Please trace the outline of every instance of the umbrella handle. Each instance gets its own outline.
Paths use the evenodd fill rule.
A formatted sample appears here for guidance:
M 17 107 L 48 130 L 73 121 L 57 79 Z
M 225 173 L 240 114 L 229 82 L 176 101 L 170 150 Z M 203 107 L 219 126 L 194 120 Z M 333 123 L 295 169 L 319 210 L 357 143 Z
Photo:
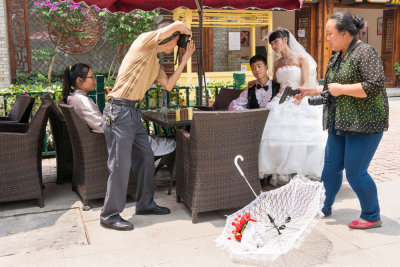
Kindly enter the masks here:
M 243 172 L 238 164 L 238 162 L 237 162 L 239 158 L 242 162 L 244 160 L 242 156 L 241 155 L 237 155 L 235 158 L 234 163 L 240 174 L 244 177 L 244 173 Z
M 245 180 L 248 185 L 255 196 L 257 199 L 257 195 L 248 181 L 239 165 L 238 164 L 238 160 L 239 158 L 242 162 L 244 160 L 242 156 L 241 155 L 237 155 L 234 160 L 234 163 L 239 172 Z

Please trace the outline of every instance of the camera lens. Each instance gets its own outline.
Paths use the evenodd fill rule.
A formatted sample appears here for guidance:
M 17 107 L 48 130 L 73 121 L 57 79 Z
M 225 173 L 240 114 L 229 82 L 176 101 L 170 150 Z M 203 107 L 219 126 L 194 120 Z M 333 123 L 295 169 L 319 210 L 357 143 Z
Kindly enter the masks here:
M 314 96 L 316 97 L 312 97 L 308 98 L 308 104 L 311 105 L 320 105 L 325 103 L 325 98 L 321 96 Z

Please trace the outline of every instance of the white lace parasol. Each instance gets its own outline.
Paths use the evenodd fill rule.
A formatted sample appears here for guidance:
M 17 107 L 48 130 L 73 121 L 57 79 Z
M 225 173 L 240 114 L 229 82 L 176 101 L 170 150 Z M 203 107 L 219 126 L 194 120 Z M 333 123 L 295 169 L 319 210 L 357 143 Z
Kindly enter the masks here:
M 324 217 L 321 211 L 325 197 L 325 190 L 322 183 L 317 181 L 312 181 L 302 176 L 295 176 L 288 184 L 277 189 L 262 193 L 252 202 L 242 209 L 227 217 L 225 228 L 222 233 L 216 240 L 216 244 L 226 250 L 234 261 L 248 264 L 250 263 L 259 264 L 274 260 L 280 255 L 287 253 L 291 249 L 300 245 L 306 236 L 311 230 L 319 218 Z M 245 213 L 250 213 L 251 217 L 258 221 L 258 229 L 250 233 L 251 236 L 245 238 L 247 227 L 243 234 L 243 239 L 248 240 L 257 240 L 258 247 L 250 249 L 253 244 L 246 245 L 234 240 L 232 232 L 235 228 L 232 224 L 236 217 Z M 259 229 L 260 225 L 263 225 L 264 231 Z

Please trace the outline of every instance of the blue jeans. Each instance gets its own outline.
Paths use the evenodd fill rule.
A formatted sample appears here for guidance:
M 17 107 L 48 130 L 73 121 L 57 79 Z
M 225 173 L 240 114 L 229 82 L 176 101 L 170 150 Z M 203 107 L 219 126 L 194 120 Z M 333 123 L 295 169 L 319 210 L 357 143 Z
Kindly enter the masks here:
M 322 175 L 322 179 L 326 192 L 326 198 L 324 204 L 323 211 L 329 213 L 341 186 L 343 177 L 343 169 L 345 169 L 347 179 L 350 185 L 355 192 L 359 200 L 362 209 L 360 218 L 370 222 L 374 222 L 380 220 L 380 211 L 377 194 L 377 189 L 373 180 L 367 170 L 382 137 L 383 133 L 367 136 L 348 135 L 338 136 L 334 130 L 328 137 L 325 152 L 325 160 Z

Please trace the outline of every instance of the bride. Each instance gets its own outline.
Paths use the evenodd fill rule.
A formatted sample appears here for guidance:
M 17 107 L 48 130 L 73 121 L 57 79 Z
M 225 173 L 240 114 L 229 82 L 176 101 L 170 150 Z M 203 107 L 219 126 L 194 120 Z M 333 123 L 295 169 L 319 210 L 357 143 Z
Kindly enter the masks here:
M 322 123 L 322 106 L 312 106 L 308 105 L 308 101 L 297 102 L 294 98 L 289 99 L 282 104 L 278 104 L 283 90 L 286 86 L 297 87 L 312 87 L 317 85 L 316 74 L 316 62 L 296 40 L 288 30 L 280 28 L 270 34 L 268 38 L 272 48 L 277 53 L 277 59 L 274 64 L 273 80 L 281 84 L 281 90 L 269 103 L 267 107 L 270 111 L 264 130 L 260 145 L 259 156 L 259 175 L 261 179 L 272 174 L 271 184 L 275 185 L 278 183 L 285 183 L 289 181 L 290 177 L 294 174 L 306 175 L 313 179 L 321 177 L 324 160 L 324 152 L 327 135 L 323 132 Z

